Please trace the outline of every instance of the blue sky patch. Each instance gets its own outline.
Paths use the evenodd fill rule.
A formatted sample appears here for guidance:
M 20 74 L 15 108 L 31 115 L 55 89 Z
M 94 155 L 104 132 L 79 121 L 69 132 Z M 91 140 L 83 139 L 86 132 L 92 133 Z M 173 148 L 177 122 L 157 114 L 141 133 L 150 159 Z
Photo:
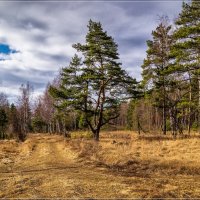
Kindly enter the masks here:
M 10 48 L 9 45 L 3 44 L 0 43 L 0 53 L 7 54 L 16 53 L 17 51 Z

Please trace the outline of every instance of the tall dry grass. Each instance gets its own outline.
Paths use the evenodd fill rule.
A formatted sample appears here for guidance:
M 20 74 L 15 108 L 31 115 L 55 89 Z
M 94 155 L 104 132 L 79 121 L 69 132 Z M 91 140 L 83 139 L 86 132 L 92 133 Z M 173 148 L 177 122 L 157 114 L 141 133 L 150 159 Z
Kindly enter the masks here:
M 200 198 L 200 140 L 199 136 L 192 136 L 189 138 L 173 138 L 168 136 L 154 135 L 142 135 L 138 136 L 135 132 L 119 131 L 113 132 L 103 132 L 101 135 L 100 142 L 95 142 L 90 140 L 78 139 L 69 141 L 72 149 L 78 152 L 80 161 L 84 162 L 85 164 L 92 165 L 97 168 L 117 177 L 123 177 L 124 182 L 128 185 L 130 197 L 135 192 L 145 198 L 154 198 L 158 199 L 167 198 Z
M 145 173 L 148 174 L 159 175 L 166 174 L 170 175 L 177 174 L 200 175 L 200 138 L 197 136 L 192 136 L 189 138 L 179 138 L 175 139 L 171 137 L 167 136 L 163 136 L 145 135 L 138 136 L 136 133 L 128 131 L 117 131 L 113 132 L 103 132 L 101 135 L 100 142 L 96 142 L 91 140 L 86 140 L 82 139 L 72 140 L 71 143 L 72 148 L 79 152 L 79 155 L 82 159 L 94 161 L 103 165 L 113 167 L 119 167 L 123 168 L 127 170 L 132 167 L 139 168 L 143 171 L 146 169 Z

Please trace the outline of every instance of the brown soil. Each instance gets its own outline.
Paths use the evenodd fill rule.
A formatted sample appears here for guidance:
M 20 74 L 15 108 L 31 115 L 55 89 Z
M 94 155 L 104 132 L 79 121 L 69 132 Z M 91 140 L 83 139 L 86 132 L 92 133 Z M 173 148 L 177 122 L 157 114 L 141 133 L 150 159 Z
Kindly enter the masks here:
M 168 140 L 150 141 L 144 140 L 138 137 L 125 134 L 112 133 L 109 137 L 107 133 L 102 135 L 101 141 L 98 143 L 92 141 L 80 139 L 69 140 L 57 135 L 31 134 L 27 140 L 23 143 L 18 143 L 14 141 L 0 141 L 0 198 L 83 198 L 87 199 L 98 198 L 175 198 L 191 198 L 200 197 L 200 167 L 198 158 L 199 152 L 199 138 L 175 141 Z M 180 155 L 174 152 L 177 151 L 181 152 Z M 194 149 L 191 154 L 192 144 Z M 188 153 L 187 148 L 191 148 Z

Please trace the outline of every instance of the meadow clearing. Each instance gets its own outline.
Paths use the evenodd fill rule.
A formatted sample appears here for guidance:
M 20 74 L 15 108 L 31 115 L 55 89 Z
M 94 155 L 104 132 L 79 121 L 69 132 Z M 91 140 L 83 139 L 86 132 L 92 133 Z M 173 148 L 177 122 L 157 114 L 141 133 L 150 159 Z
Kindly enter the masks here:
M 200 139 L 198 135 L 194 135 L 189 138 L 180 138 L 174 139 L 170 136 L 152 135 L 139 135 L 130 131 L 116 131 L 112 132 L 102 132 L 99 142 L 94 141 L 87 138 L 87 133 L 80 132 L 72 133 L 72 138 L 70 139 L 58 135 L 40 134 L 30 134 L 25 142 L 19 143 L 14 140 L 8 140 L 0 141 L 0 197 L 3 198 L 70 198 L 82 198 L 86 199 L 99 198 L 195 198 L 200 197 Z

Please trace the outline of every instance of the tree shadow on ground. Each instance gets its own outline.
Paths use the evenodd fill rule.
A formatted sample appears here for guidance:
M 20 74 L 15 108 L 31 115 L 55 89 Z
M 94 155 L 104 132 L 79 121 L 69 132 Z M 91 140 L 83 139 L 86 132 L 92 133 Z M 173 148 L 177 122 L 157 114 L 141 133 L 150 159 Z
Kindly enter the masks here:
M 172 136 L 167 135 L 169 136 L 159 135 L 140 135 L 142 136 L 138 136 L 139 141 L 140 140 L 153 141 L 165 141 L 176 140 L 191 139 L 195 139 L 193 138 L 200 139 L 200 135 L 179 135 L 175 137 L 171 135 Z
M 183 163 L 176 163 L 172 162 L 166 163 L 157 163 L 151 160 L 140 161 L 138 160 L 130 160 L 123 164 L 118 164 L 108 165 L 102 162 L 97 162 L 95 166 L 98 168 L 99 167 L 103 167 L 107 169 L 116 175 L 118 175 L 128 177 L 133 177 L 150 178 L 155 177 L 155 173 L 158 176 L 169 176 L 167 177 L 181 175 L 189 176 L 198 177 L 200 178 L 200 168 L 197 166 L 190 166 L 186 167 Z

